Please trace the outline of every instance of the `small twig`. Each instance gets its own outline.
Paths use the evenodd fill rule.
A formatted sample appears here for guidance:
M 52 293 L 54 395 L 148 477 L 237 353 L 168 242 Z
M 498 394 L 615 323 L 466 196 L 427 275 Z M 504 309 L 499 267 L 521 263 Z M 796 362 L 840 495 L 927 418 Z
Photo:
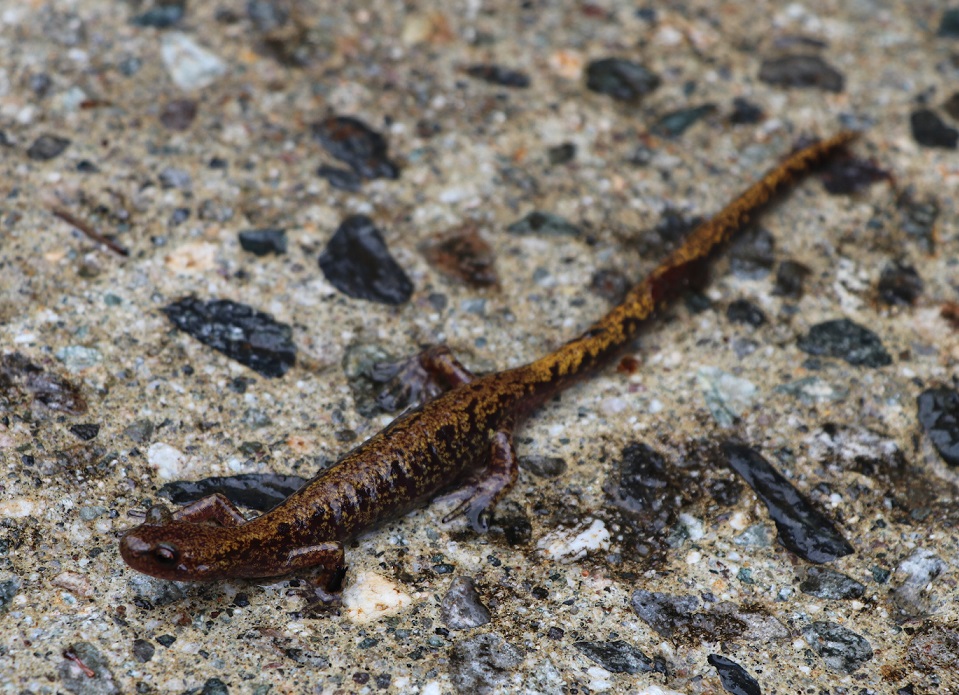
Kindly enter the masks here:
M 64 657 L 74 662 L 87 677 L 92 678 L 96 676 L 95 671 L 85 664 L 75 652 L 71 649 L 68 649 L 63 652 Z
M 125 248 L 103 235 L 90 225 L 66 210 L 58 207 L 54 207 L 50 209 L 54 215 L 71 225 L 83 233 L 89 238 L 96 242 L 102 244 L 119 255 L 125 257 L 129 257 L 129 251 Z

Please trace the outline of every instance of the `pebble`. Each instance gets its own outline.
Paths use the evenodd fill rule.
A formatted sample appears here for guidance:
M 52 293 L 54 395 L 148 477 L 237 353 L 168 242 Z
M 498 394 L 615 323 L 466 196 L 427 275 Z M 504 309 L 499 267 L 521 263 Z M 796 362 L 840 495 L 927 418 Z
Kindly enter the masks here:
M 789 88 L 814 88 L 837 93 L 843 91 L 844 85 L 844 78 L 842 74 L 817 55 L 789 55 L 781 57 L 766 59 L 761 64 L 759 75 L 761 81 L 777 86 Z
M 247 305 L 227 300 L 215 300 L 203 301 L 191 295 L 164 307 L 162 311 L 178 329 L 187 333 L 197 340 L 265 377 L 276 378 L 283 376 L 296 362 L 296 346 L 292 340 L 292 330 L 289 325 L 276 321 L 273 317 Z
M 865 585 L 835 570 L 825 567 L 808 567 L 801 581 L 799 587 L 802 592 L 819 598 L 835 600 L 861 599 L 865 592 Z
M 538 455 L 526 455 L 519 458 L 519 466 L 539 477 L 548 478 L 554 478 L 563 474 L 567 469 L 567 464 L 565 460 L 559 457 L 554 457 Z
M 656 671 L 663 673 L 667 672 L 666 665 L 660 660 L 655 661 L 634 646 L 622 640 L 598 642 L 581 641 L 575 642 L 573 646 L 590 659 L 611 673 L 625 673 L 632 674 Z
M 41 135 L 30 145 L 26 152 L 27 156 L 31 159 L 37 161 L 48 161 L 57 157 L 65 151 L 71 143 L 71 139 L 50 135 Z
M 500 283 L 495 267 L 495 253 L 492 247 L 480 234 L 475 224 L 467 224 L 441 234 L 428 242 L 422 249 L 423 255 L 432 266 L 448 277 L 477 288 L 494 287 Z
M 795 300 L 801 299 L 803 293 L 805 279 L 811 274 L 811 270 L 804 265 L 795 261 L 786 260 L 779 264 L 776 274 L 773 291 L 773 295 Z
M 730 124 L 739 125 L 746 125 L 755 124 L 761 122 L 765 116 L 763 109 L 759 106 L 741 97 L 735 97 L 732 102 L 733 106 L 733 110 L 729 117 Z
M 19 577 L 15 576 L 7 579 L 0 580 L 0 613 L 11 604 L 10 603 L 20 590 L 22 583 Z
M 590 62 L 586 68 L 586 85 L 588 89 L 611 97 L 621 101 L 636 101 L 649 94 L 659 87 L 662 81 L 658 75 L 640 64 L 628 60 L 616 58 L 608 58 Z
M 841 401 L 848 396 L 848 389 L 839 387 L 815 376 L 810 376 L 776 386 L 774 392 L 787 394 L 800 400 L 803 404 L 810 405 L 820 403 Z
M 763 227 L 752 227 L 747 229 L 735 239 L 729 250 L 730 269 L 734 275 L 742 279 L 757 280 L 766 277 L 772 268 L 776 260 L 774 252 L 775 240 L 771 233 Z
M 937 34 L 938 36 L 948 38 L 959 38 L 959 8 L 951 8 L 944 11 L 941 18 Z
M 141 27 L 150 27 L 158 29 L 166 29 L 175 26 L 181 20 L 185 13 L 185 4 L 171 3 L 173 4 L 160 4 L 130 18 L 130 25 Z
M 285 475 L 270 473 L 243 473 L 230 476 L 218 476 L 189 481 L 177 480 L 166 483 L 159 488 L 157 494 L 177 505 L 184 505 L 216 493 L 222 494 L 235 504 L 239 506 L 264 512 L 276 506 L 305 484 L 308 479 L 294 475 Z
M 173 99 L 164 104 L 159 116 L 160 123 L 168 129 L 174 131 L 184 131 L 188 129 L 195 119 L 198 112 L 198 102 L 193 99 L 181 98 L 179 99 Z
M 158 174 L 158 179 L 162 188 L 167 189 L 179 189 L 185 191 L 190 191 L 192 184 L 192 180 L 189 172 L 182 168 L 170 167 L 166 167 Z
M 149 662 L 153 657 L 155 653 L 155 648 L 152 643 L 146 640 L 138 638 L 134 640 L 132 647 L 132 652 L 134 657 L 138 662 L 143 663 Z
M 376 621 L 402 611 L 412 603 L 411 597 L 396 584 L 378 573 L 366 571 L 358 574 L 342 592 L 342 600 L 345 615 L 356 623 L 367 623 Z
M 398 179 L 400 171 L 399 167 L 388 158 L 388 146 L 384 137 L 357 118 L 346 116 L 333 116 L 312 125 L 312 135 L 326 150 L 330 155 L 350 166 L 357 175 L 367 179 L 385 178 L 390 179 Z
M 150 465 L 156 468 L 158 477 L 164 480 L 170 480 L 176 478 L 181 474 L 184 458 L 182 452 L 167 443 L 157 442 L 150 446 L 147 452 L 147 460 Z
M 566 218 L 552 213 L 540 211 L 533 211 L 507 227 L 507 231 L 515 235 L 542 234 L 557 236 L 580 236 L 582 233 L 579 227 L 570 222 Z
M 714 667 L 720 677 L 721 684 L 726 691 L 735 695 L 761 695 L 761 689 L 758 682 L 741 666 L 728 658 L 717 654 L 710 654 L 707 658 L 708 663 Z
M 586 556 L 588 552 L 609 549 L 611 536 L 603 521 L 598 519 L 587 519 L 570 529 L 560 528 L 547 534 L 540 539 L 537 545 L 547 559 L 563 562 L 572 562 Z
M 907 650 L 908 659 L 916 669 L 947 681 L 942 685 L 949 685 L 949 676 L 959 674 L 959 630 L 953 625 L 943 625 L 927 619 L 918 629 L 910 641 Z
M 922 146 L 955 150 L 959 141 L 959 130 L 947 125 L 933 110 L 926 108 L 914 110 L 910 116 L 910 122 L 912 134 L 916 142 Z
M 92 598 L 96 593 L 88 578 L 84 575 L 70 571 L 63 571 L 51 580 L 52 585 L 63 589 L 80 598 Z
M 722 447 L 731 468 L 740 475 L 766 505 L 770 515 L 776 525 L 780 541 L 786 548 L 810 562 L 825 563 L 854 552 L 853 548 L 829 519 L 815 508 L 790 482 L 756 451 L 742 444 L 729 440 Z
M 945 387 L 925 389 L 917 398 L 917 418 L 935 448 L 946 463 L 952 466 L 959 466 L 959 391 Z
M 472 579 L 464 576 L 459 576 L 453 580 L 448 590 L 441 600 L 440 609 L 441 620 L 446 627 L 452 630 L 470 629 L 489 623 L 491 619 L 491 614 L 488 608 L 484 605 Z
M 896 306 L 913 306 L 924 291 L 924 282 L 914 267 L 901 261 L 895 261 L 887 264 L 882 270 L 877 288 L 880 300 L 887 305 Z
M 324 179 L 334 188 L 350 192 L 357 192 L 361 189 L 362 181 L 361 177 L 353 170 L 327 165 L 320 165 L 316 172 L 317 176 Z
M 450 652 L 449 659 L 451 680 L 456 691 L 460 693 L 491 693 L 500 686 L 504 685 L 514 669 L 522 663 L 523 657 L 520 650 L 495 633 L 486 633 L 455 642 Z
M 936 225 L 940 212 L 940 205 L 934 197 L 930 197 L 924 200 L 917 200 L 908 188 L 904 193 L 897 198 L 896 204 L 900 220 L 900 229 L 909 237 L 919 244 L 921 250 L 927 254 L 931 254 L 935 251 L 937 234 Z
M 803 629 L 802 633 L 805 640 L 831 670 L 843 673 L 853 673 L 873 657 L 872 647 L 866 639 L 846 627 L 830 621 L 817 621 Z
M 745 299 L 740 299 L 732 301 L 727 308 L 726 315 L 728 320 L 732 323 L 740 323 L 758 327 L 766 323 L 766 316 L 759 307 Z
M 466 68 L 465 73 L 471 77 L 493 84 L 506 87 L 524 89 L 529 87 L 530 83 L 530 77 L 524 72 L 515 70 L 492 64 L 476 64 Z
M 413 283 L 392 257 L 380 232 L 374 225 L 371 219 L 363 215 L 354 215 L 345 219 L 336 231 L 319 258 L 319 265 L 326 279 L 338 290 L 351 297 L 391 305 L 403 304 L 410 299 L 413 291 Z
M 239 243 L 244 250 L 258 256 L 265 256 L 271 254 L 278 255 L 286 253 L 288 244 L 286 230 L 282 228 L 269 227 L 242 231 L 238 234 Z
M 917 548 L 912 554 L 902 561 L 896 569 L 896 578 L 901 580 L 890 594 L 890 600 L 896 621 L 900 623 L 928 615 L 934 612 L 934 598 L 931 585 L 942 573 L 948 569 L 948 565 L 933 551 L 927 548 Z
M 757 387 L 750 381 L 733 375 L 715 367 L 701 367 L 696 374 L 698 384 L 708 407 L 714 419 L 720 427 L 731 427 L 755 402 L 758 392 Z
M 215 54 L 199 45 L 189 36 L 180 32 L 171 32 L 163 35 L 161 43 L 161 58 L 174 84 L 183 91 L 199 90 L 210 86 L 227 72 L 227 64 Z
M 100 429 L 100 425 L 95 423 L 84 423 L 82 424 L 74 424 L 69 427 L 69 431 L 78 438 L 84 441 L 89 441 L 97 437 Z
M 848 319 L 842 318 L 813 325 L 805 336 L 801 336 L 797 342 L 798 349 L 815 356 L 825 356 L 843 359 L 851 365 L 875 368 L 891 364 L 892 358 L 885 349 L 879 337 L 872 331 Z
M 689 128 L 702 118 L 715 112 L 718 108 L 712 102 L 698 106 L 685 108 L 670 112 L 659 118 L 651 127 L 651 132 L 662 137 L 675 138 L 680 136 Z
M 54 355 L 64 363 L 67 370 L 73 373 L 79 372 L 97 365 L 102 361 L 102 354 L 96 349 L 83 346 L 67 346 L 57 350 Z

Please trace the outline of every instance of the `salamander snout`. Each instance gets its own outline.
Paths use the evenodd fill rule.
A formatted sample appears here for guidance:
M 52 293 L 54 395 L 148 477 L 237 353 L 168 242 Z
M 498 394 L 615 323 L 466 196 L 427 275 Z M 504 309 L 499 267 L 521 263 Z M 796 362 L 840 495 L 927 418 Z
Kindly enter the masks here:
M 139 571 L 156 577 L 168 579 L 179 579 L 183 568 L 180 562 L 180 553 L 175 543 L 167 541 L 157 541 L 149 538 L 149 527 L 142 526 L 129 530 L 120 540 L 120 554 L 129 566 Z

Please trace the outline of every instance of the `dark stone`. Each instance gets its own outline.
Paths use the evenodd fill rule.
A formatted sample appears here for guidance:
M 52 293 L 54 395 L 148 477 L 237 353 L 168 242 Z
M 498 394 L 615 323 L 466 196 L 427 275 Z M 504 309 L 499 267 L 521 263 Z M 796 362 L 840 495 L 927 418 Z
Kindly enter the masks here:
M 662 137 L 677 137 L 702 118 L 716 111 L 716 104 L 708 103 L 703 105 L 681 109 L 665 114 L 651 127 L 651 132 Z
M 202 343 L 247 366 L 263 376 L 273 378 L 281 376 L 296 364 L 296 347 L 292 340 L 292 329 L 288 325 L 278 322 L 269 315 L 246 305 L 227 300 L 211 300 L 206 302 L 191 296 L 177 301 L 164 308 L 163 312 L 177 328 L 189 334 Z
M 79 173 L 99 173 L 100 171 L 99 167 L 91 161 L 85 159 L 79 161 L 76 166 L 76 171 Z
M 258 256 L 265 256 L 272 253 L 278 255 L 286 253 L 288 244 L 286 230 L 282 228 L 263 228 L 241 231 L 238 235 L 240 244 L 243 249 Z
M 446 627 L 452 630 L 470 629 L 489 623 L 491 619 L 491 614 L 488 608 L 484 605 L 472 579 L 464 576 L 455 577 L 441 602 L 440 609 L 441 620 Z
M 160 29 L 166 29 L 175 26 L 181 20 L 185 13 L 184 3 L 176 3 L 174 4 L 160 4 L 140 14 L 136 15 L 130 19 L 130 24 L 134 26 L 143 27 L 150 27 Z
M 95 423 L 86 423 L 84 424 L 76 424 L 69 427 L 70 432 L 83 441 L 89 441 L 95 438 L 98 434 L 100 429 L 100 425 Z
M 526 89 L 530 84 L 530 78 L 526 73 L 491 64 L 478 64 L 467 67 L 465 71 L 471 77 L 504 87 Z
M 312 125 L 313 137 L 334 157 L 346 163 L 361 177 L 369 179 L 381 178 L 394 179 L 399 178 L 399 169 L 387 156 L 388 147 L 385 138 L 357 118 L 337 116 L 328 118 Z
M 759 79 L 764 82 L 778 86 L 790 88 L 815 88 L 833 92 L 842 92 L 844 85 L 844 78 L 842 74 L 817 55 L 791 55 L 764 60 L 760 68 Z
M 226 684 L 219 678 L 215 677 L 210 677 L 205 683 L 199 695 L 228 695 L 229 690 Z
M 78 386 L 55 373 L 46 371 L 32 362 L 19 352 L 13 352 L 0 355 L 0 393 L 12 385 L 22 389 L 32 397 L 35 401 L 52 410 L 77 415 L 85 413 L 88 406 Z
M 810 269 L 804 265 L 795 261 L 787 260 L 780 263 L 777 271 L 773 291 L 773 295 L 786 297 L 790 299 L 798 299 L 802 297 L 805 278 L 811 274 Z
M 488 242 L 481 236 L 475 224 L 468 224 L 450 231 L 430 241 L 422 248 L 424 256 L 431 265 L 448 277 L 458 280 L 473 287 L 494 287 L 498 285 L 499 279 L 495 269 L 495 252 Z
M 580 228 L 570 222 L 565 218 L 549 212 L 533 211 L 521 219 L 509 225 L 506 230 L 513 234 L 522 235 L 538 233 L 550 235 L 575 236 L 582 234 Z
M 954 92 L 942 105 L 942 109 L 953 119 L 959 121 L 959 92 Z
M 806 560 L 819 564 L 831 561 L 854 552 L 853 548 L 829 519 L 814 507 L 793 485 L 756 451 L 744 445 L 728 440 L 722 447 L 728 459 L 729 466 L 744 479 L 766 506 L 776 526 L 780 542 L 788 549 Z
M 807 335 L 800 337 L 797 344 L 802 351 L 815 356 L 826 356 L 840 358 L 855 366 L 862 366 L 874 368 L 892 364 L 892 359 L 883 346 L 879 337 L 870 330 L 844 318 L 824 322 L 813 326 Z
M 548 160 L 551 166 L 555 166 L 565 164 L 571 161 L 575 158 L 577 150 L 576 145 L 570 142 L 566 142 L 556 146 L 550 147 L 547 151 Z
M 650 592 L 646 590 L 636 590 L 631 599 L 631 605 L 638 616 L 663 637 L 670 638 L 691 621 L 701 606 L 701 602 L 696 596 L 676 596 L 661 592 Z
M 933 147 L 956 150 L 959 142 L 959 130 L 947 125 L 933 110 L 926 108 L 921 108 L 913 112 L 910 117 L 911 130 L 914 138 L 918 144 L 928 147 Z
M 735 695 L 761 695 L 761 689 L 758 682 L 740 665 L 725 657 L 717 654 L 710 654 L 707 658 L 708 663 L 716 669 L 721 681 L 724 690 Z
M 29 158 L 36 161 L 47 161 L 55 158 L 64 152 L 71 143 L 70 139 L 49 135 L 41 135 L 31 144 L 26 153 Z
M 184 131 L 188 129 L 195 119 L 198 112 L 198 104 L 196 100 L 183 98 L 184 99 L 173 99 L 165 104 L 159 116 L 160 121 L 167 129 L 175 131 Z
M 879 298 L 886 304 L 891 305 L 909 306 L 914 304 L 921 295 L 924 288 L 924 283 L 915 268 L 900 261 L 895 261 L 886 265 L 881 274 L 878 285 Z
M 554 478 L 563 474 L 567 469 L 567 465 L 565 460 L 559 457 L 554 457 L 538 455 L 529 455 L 519 457 L 519 464 L 521 468 L 528 470 L 536 476 L 546 478 Z
M 379 231 L 368 217 L 361 215 L 353 215 L 344 220 L 329 242 L 319 258 L 319 265 L 328 281 L 339 290 L 350 297 L 387 304 L 397 305 L 408 301 L 413 291 L 413 284 L 403 270 L 392 257 Z
M 916 200 L 908 188 L 902 195 L 897 198 L 896 204 L 900 218 L 901 230 L 916 241 L 923 252 L 929 254 L 934 253 L 936 244 L 936 225 L 940 212 L 940 207 L 936 199 L 932 197 L 925 200 Z
M 761 107 L 741 97 L 735 97 L 733 100 L 733 110 L 729 117 L 730 123 L 737 125 L 754 124 L 759 123 L 764 117 L 764 113 Z
M 833 569 L 822 567 L 808 567 L 800 585 L 800 591 L 820 598 L 836 600 L 857 599 L 863 597 L 865 590 L 865 586 L 859 582 Z
M 868 641 L 856 633 L 836 623 L 828 621 L 816 621 L 803 630 L 803 636 L 812 649 L 822 658 L 827 667 L 834 671 L 845 673 L 852 673 L 873 657 L 873 651 Z
M 149 662 L 153 657 L 155 653 L 155 648 L 151 642 L 143 639 L 135 639 L 133 643 L 132 650 L 134 658 L 141 663 Z
M 906 651 L 912 666 L 921 672 L 930 675 L 956 674 L 959 669 L 959 628 L 953 625 L 945 625 L 929 621 L 923 624 L 914 634 L 909 643 Z
M 158 178 L 161 187 L 165 189 L 178 189 L 186 191 L 190 190 L 192 186 L 192 182 L 190 174 L 186 170 L 174 167 L 167 167 L 160 171 Z
M 844 152 L 836 156 L 830 157 L 820 173 L 820 178 L 823 182 L 825 190 L 832 195 L 849 195 L 860 191 L 877 182 L 891 179 L 889 172 L 881 168 L 872 161 L 854 156 L 850 153 Z
M 742 323 L 757 327 L 763 325 L 766 321 L 766 315 L 757 306 L 745 299 L 740 299 L 732 302 L 727 308 L 727 319 L 732 323 Z
M 640 64 L 627 60 L 615 58 L 608 58 L 591 62 L 586 67 L 587 88 L 593 91 L 604 94 L 621 101 L 630 101 L 637 100 L 654 91 L 661 83 L 660 77 Z
M 944 387 L 926 389 L 917 397 L 917 413 L 919 421 L 933 445 L 945 462 L 952 466 L 959 466 L 959 391 Z
M 165 647 L 169 647 L 176 641 L 176 637 L 168 634 L 164 634 L 156 637 L 156 641 Z
M 6 610 L 14 596 L 18 593 L 22 583 L 18 577 L 13 577 L 0 582 L 0 611 Z
M 662 673 L 666 672 L 665 664 L 658 660 L 654 661 L 640 650 L 627 642 L 620 640 L 615 641 L 599 642 L 580 641 L 573 643 L 575 647 L 587 657 L 612 673 L 625 673 L 632 674 L 656 671 Z
M 952 8 L 944 11 L 941 18 L 937 36 L 949 38 L 959 38 L 959 8 Z
M 523 655 L 519 650 L 496 633 L 487 633 L 456 642 L 450 651 L 449 662 L 452 684 L 458 693 L 490 693 L 504 685 L 512 671 L 522 663 Z
M 319 177 L 327 180 L 331 187 L 350 192 L 357 192 L 361 189 L 362 181 L 361 177 L 354 171 L 347 169 L 325 165 L 321 165 L 316 172 Z

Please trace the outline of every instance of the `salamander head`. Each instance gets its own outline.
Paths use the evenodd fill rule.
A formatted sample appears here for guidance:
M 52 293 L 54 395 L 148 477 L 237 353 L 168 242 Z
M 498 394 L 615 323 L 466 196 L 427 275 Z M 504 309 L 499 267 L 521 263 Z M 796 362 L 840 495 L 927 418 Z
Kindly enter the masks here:
M 235 530 L 209 524 L 173 520 L 170 511 L 159 504 L 148 511 L 144 523 L 126 532 L 120 540 L 120 553 L 127 564 L 135 570 L 158 578 L 179 581 L 198 581 L 219 579 L 235 575 L 235 570 L 231 573 L 228 552 L 231 545 L 230 531 Z

